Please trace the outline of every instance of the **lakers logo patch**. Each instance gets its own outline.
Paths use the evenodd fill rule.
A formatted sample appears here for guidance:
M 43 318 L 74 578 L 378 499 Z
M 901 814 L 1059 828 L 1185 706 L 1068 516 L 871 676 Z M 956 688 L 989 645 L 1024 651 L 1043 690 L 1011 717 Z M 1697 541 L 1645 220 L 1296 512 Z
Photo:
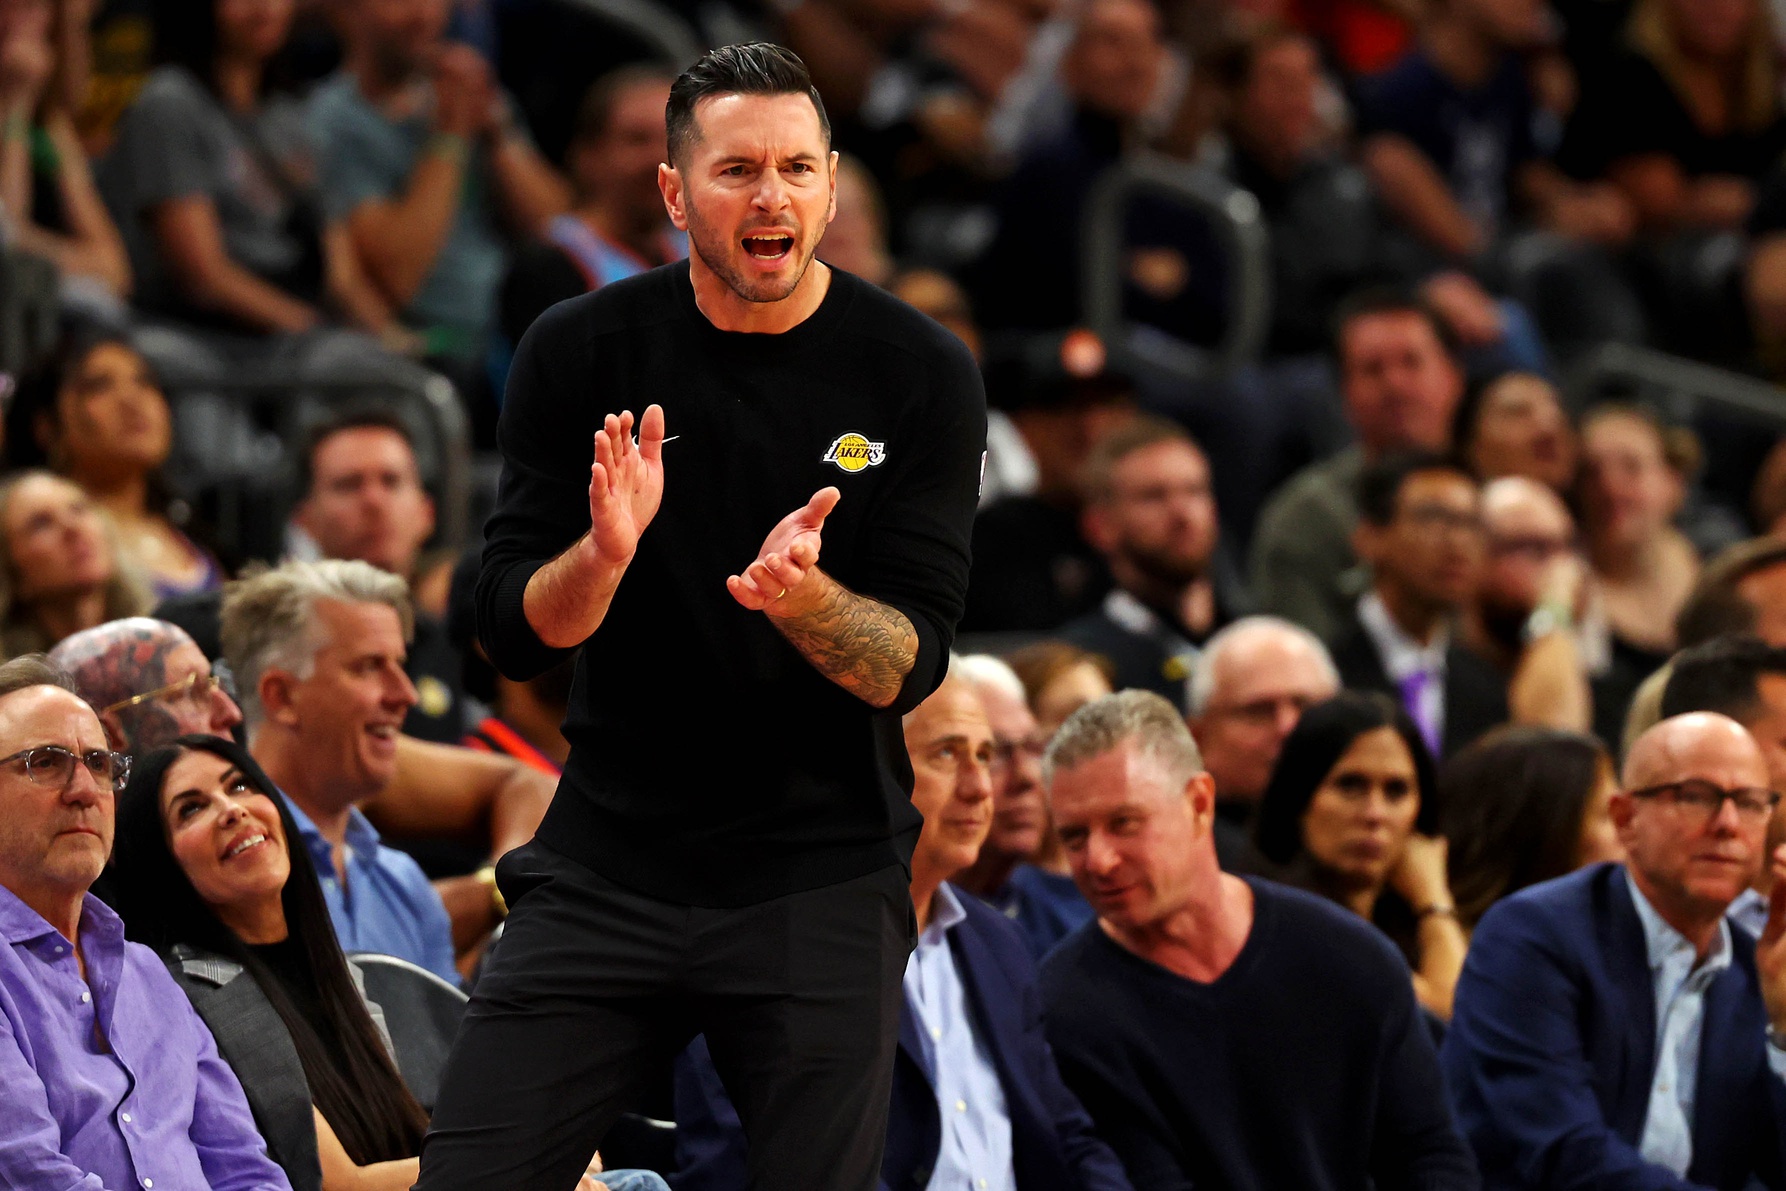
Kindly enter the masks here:
M 846 472 L 854 473 L 882 463 L 885 457 L 885 443 L 872 442 L 862 435 L 855 433 L 846 433 L 835 439 L 823 456 L 822 462 L 832 463 Z

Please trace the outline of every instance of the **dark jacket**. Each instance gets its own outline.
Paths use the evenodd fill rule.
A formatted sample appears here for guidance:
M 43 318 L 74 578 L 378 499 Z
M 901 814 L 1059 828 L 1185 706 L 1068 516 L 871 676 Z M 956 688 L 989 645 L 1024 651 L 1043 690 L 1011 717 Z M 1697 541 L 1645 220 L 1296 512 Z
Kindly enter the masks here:
M 1485 661 L 1459 643 L 1454 635 L 1445 658 L 1444 726 L 1440 759 L 1447 758 L 1488 731 L 1509 721 L 1510 714 L 1505 680 Z M 1332 650 L 1332 658 L 1345 688 L 1380 691 L 1400 701 L 1400 689 L 1387 673 L 1373 641 L 1354 611 L 1345 630 Z
M 1690 1188 L 1786 1187 L 1786 1085 L 1770 1071 L 1765 1051 L 1766 1016 L 1757 979 L 1753 941 L 1741 930 L 1731 931 L 1732 963 L 1706 990 L 1689 1169 L 1686 1180 L 1639 1157 L 1656 1059 L 1656 999 L 1643 929 L 1622 866 L 1605 863 L 1523 890 L 1490 908 L 1474 934 L 1440 1057 L 1462 1128 L 1476 1152 L 1488 1191 L 1544 1187 L 1556 1191 L 1617 1186 L 1628 1191 L 1685 1191 Z
M 1089 1116 L 1062 1081 L 1043 1033 L 1035 966 L 1015 928 L 998 913 L 964 892 L 957 894 L 967 917 L 950 931 L 948 941 L 981 1037 L 1000 1077 L 1010 1119 L 1016 1184 L 1021 1191 L 1132 1191 L 1115 1154 L 1094 1134 Z M 678 1061 L 676 1080 L 678 1174 L 669 1180 L 676 1191 L 742 1191 L 747 1185 L 745 1136 L 701 1039 Z M 924 1191 L 941 1146 L 942 1126 L 935 1090 L 926 1071 L 916 1021 L 909 1009 L 902 1013 L 882 1173 L 883 1191 Z

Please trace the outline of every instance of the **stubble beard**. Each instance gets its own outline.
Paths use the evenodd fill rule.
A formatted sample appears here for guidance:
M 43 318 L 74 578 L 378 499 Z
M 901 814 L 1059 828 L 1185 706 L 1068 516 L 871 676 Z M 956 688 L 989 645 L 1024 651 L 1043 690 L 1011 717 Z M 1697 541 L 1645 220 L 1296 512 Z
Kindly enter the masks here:
M 768 279 L 754 282 L 732 264 L 733 241 L 721 238 L 700 216 L 692 203 L 686 203 L 687 231 L 691 252 L 740 299 L 751 303 L 768 304 L 785 300 L 795 291 L 811 264 L 823 231 L 808 244 L 797 241 L 789 254 L 801 253 L 801 257 L 791 279 L 784 282 Z

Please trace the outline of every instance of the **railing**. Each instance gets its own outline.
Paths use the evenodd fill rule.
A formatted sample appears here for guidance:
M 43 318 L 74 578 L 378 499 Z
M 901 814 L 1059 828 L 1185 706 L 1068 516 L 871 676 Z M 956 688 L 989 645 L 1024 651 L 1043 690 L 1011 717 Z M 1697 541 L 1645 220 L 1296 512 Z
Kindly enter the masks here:
M 1786 390 L 1755 378 L 1650 349 L 1614 343 L 1592 349 L 1571 369 L 1567 385 L 1568 394 L 1577 411 L 1596 398 L 1621 391 L 1654 405 L 1671 421 L 1688 424 L 1699 414 L 1717 412 L 1766 426 L 1778 433 L 1786 433 Z

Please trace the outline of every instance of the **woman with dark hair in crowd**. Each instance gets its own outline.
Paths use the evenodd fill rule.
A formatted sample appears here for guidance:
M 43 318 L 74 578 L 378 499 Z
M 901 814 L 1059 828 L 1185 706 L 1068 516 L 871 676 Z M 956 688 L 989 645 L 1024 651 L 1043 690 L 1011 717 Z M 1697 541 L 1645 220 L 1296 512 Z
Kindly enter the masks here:
M 119 802 L 109 893 L 130 937 L 169 958 L 175 975 L 216 1037 L 220 1052 L 241 1080 L 272 1157 L 289 1173 L 295 1191 L 401 1191 L 415 1182 L 427 1115 L 402 1082 L 385 1038 L 337 942 L 314 867 L 288 808 L 248 750 L 225 738 L 192 735 L 138 759 Z M 586 1178 L 578 1191 L 604 1186 Z
M 1588 736 L 1545 728 L 1517 726 L 1498 730 L 1472 743 L 1448 761 L 1440 780 L 1444 806 L 1443 829 L 1449 844 L 1450 885 L 1464 929 L 1472 930 L 1491 904 L 1528 886 L 1560 876 L 1590 864 L 1625 858 L 1607 809 L 1617 786 L 1610 757 L 1598 741 Z
M 43 470 L 26 470 L 0 483 L 0 652 L 8 657 L 48 650 L 69 635 L 114 619 L 145 614 L 152 605 L 147 587 L 119 555 L 113 531 L 104 515 L 77 485 Z
M 157 48 L 162 61 L 120 123 L 115 146 L 100 169 L 101 188 L 123 233 L 137 279 L 137 305 L 170 318 L 238 333 L 301 332 L 324 323 L 327 304 L 355 325 L 378 333 L 394 326 L 391 312 L 359 270 L 343 229 L 325 222 L 311 146 L 295 99 L 274 93 L 268 76 L 291 31 L 294 0 L 189 0 L 158 6 Z
M 1522 476 L 1544 484 L 1567 498 L 1575 479 L 1579 449 L 1576 432 L 1552 382 L 1535 373 L 1512 371 L 1496 377 L 1475 388 L 1461 401 L 1455 420 L 1453 439 L 1458 457 L 1481 482 L 1511 476 Z
M 1347 691 L 1308 709 L 1285 741 L 1260 805 L 1256 827 L 1258 850 L 1282 869 L 1281 877 L 1337 902 L 1376 924 L 1407 957 L 1420 1004 L 1447 1021 L 1467 944 L 1447 881 L 1446 842 L 1438 835 L 1439 807 L 1433 764 L 1417 727 L 1401 706 L 1382 694 Z
M 81 487 L 112 519 L 123 555 L 146 577 L 157 599 L 215 589 L 225 578 L 217 559 L 180 529 L 174 518 L 186 509 L 169 491 L 162 474 L 173 443 L 171 412 L 151 364 L 122 337 L 101 332 L 71 335 L 22 385 L 8 414 L 7 446 L 14 465 L 46 464 Z

